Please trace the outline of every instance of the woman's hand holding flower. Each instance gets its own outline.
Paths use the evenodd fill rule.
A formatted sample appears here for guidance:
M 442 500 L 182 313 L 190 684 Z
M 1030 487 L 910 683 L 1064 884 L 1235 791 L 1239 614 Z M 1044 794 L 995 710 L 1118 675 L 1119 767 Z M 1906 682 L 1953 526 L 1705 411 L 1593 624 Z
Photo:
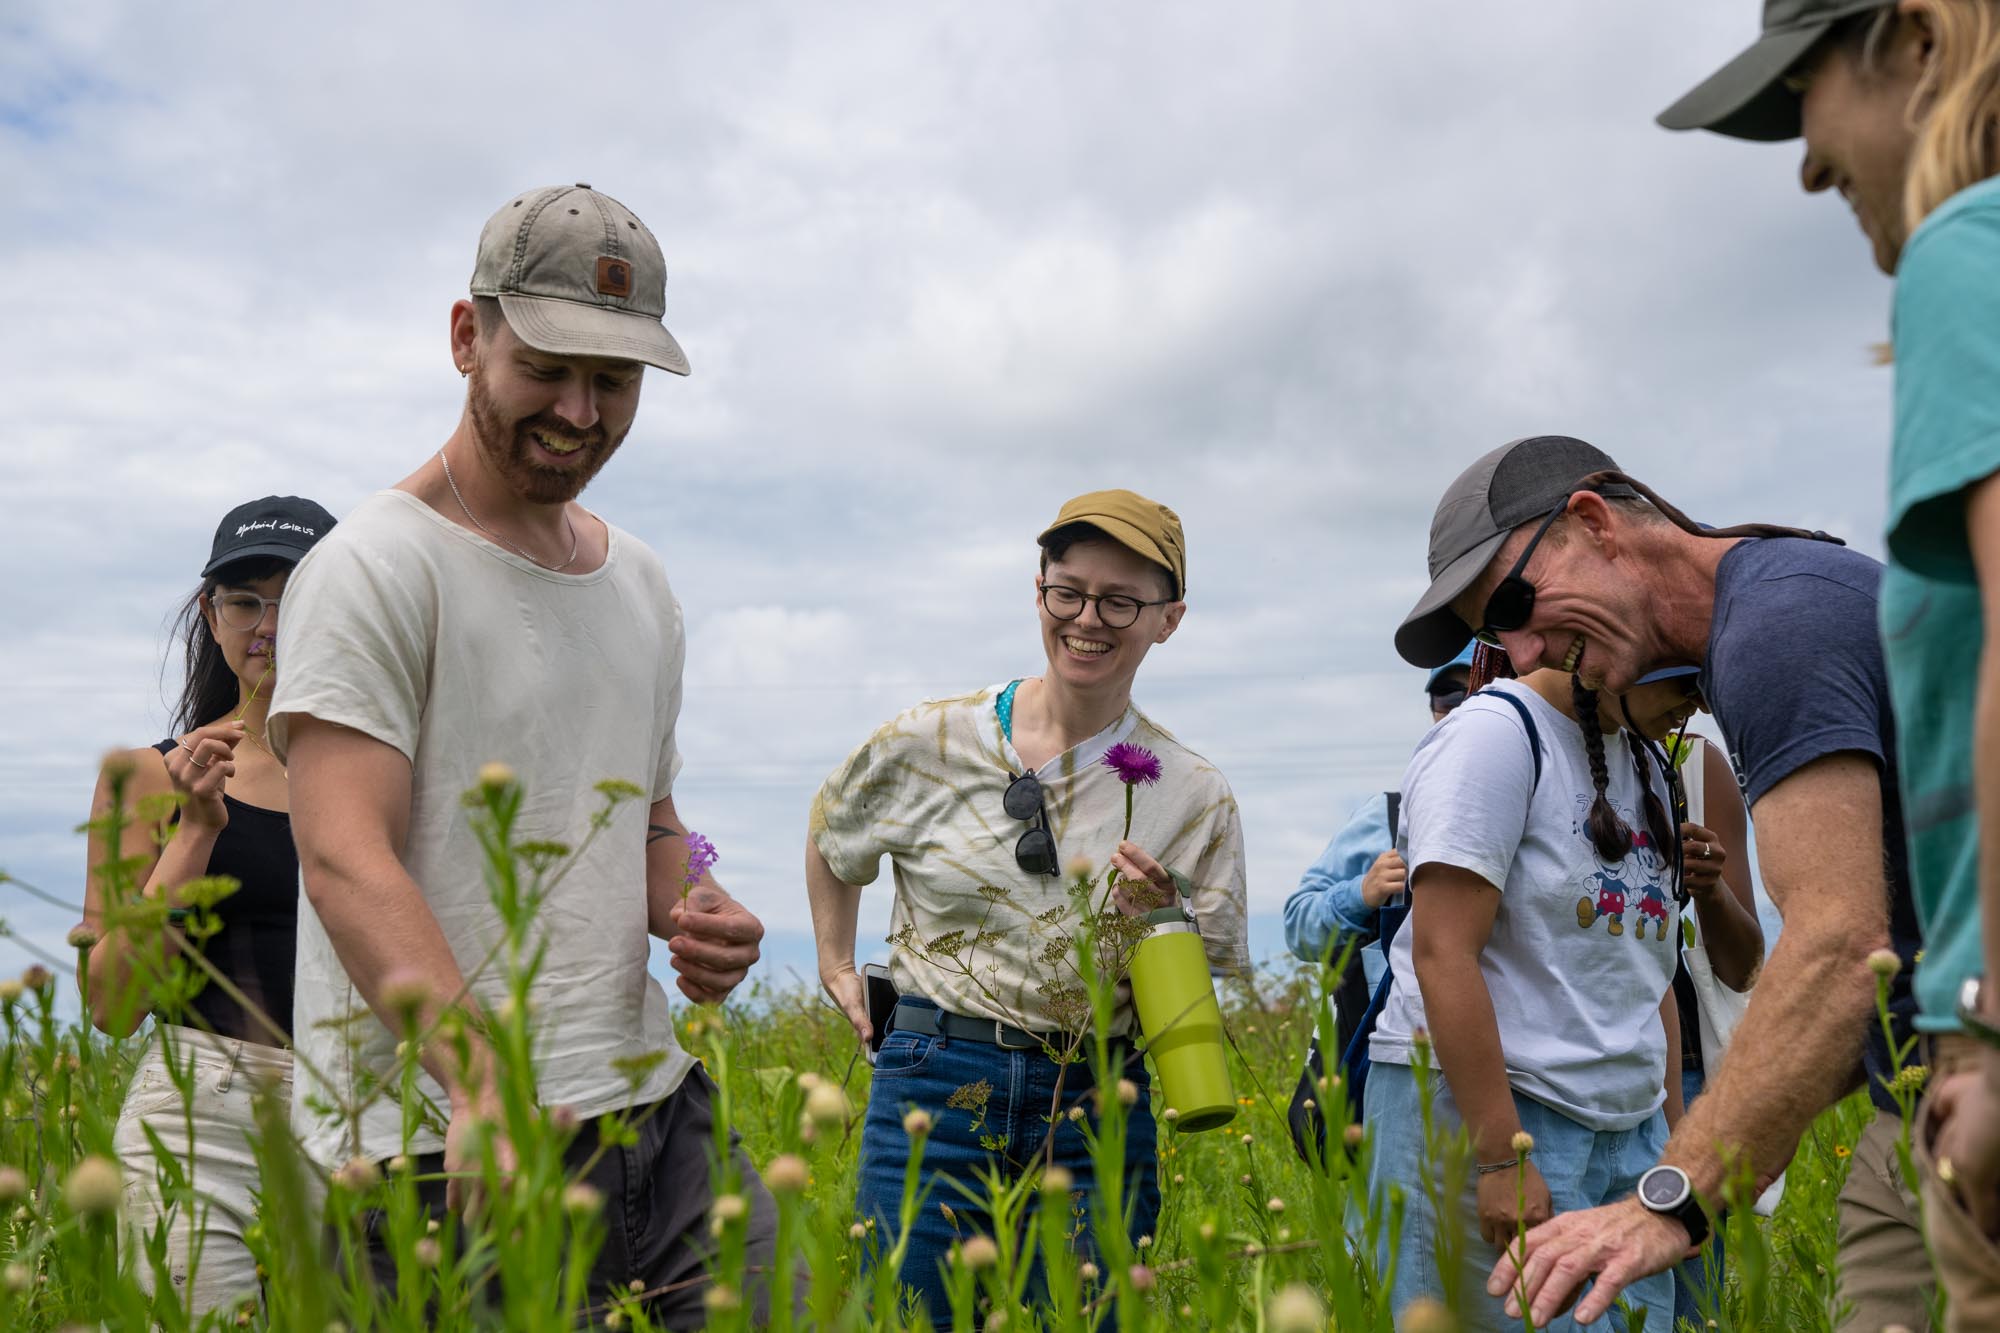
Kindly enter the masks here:
M 1130 840 L 1121 842 L 1111 858 L 1111 864 L 1118 876 L 1113 885 L 1112 901 L 1117 910 L 1128 916 L 1139 917 L 1175 901 L 1179 891 L 1169 872 L 1145 850 Z

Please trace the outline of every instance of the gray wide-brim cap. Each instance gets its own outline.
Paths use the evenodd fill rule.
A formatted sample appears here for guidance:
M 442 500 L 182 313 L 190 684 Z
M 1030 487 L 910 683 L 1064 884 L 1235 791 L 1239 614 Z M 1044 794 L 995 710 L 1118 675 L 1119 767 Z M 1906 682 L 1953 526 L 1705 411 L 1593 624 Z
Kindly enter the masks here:
M 1773 142 L 1797 138 L 1801 133 L 1799 97 L 1783 85 L 1784 77 L 1837 22 L 1851 15 L 1884 7 L 1894 0 L 1766 0 L 1759 39 L 1657 117 L 1657 124 L 1672 130 L 1706 129 L 1722 135 L 1753 141 Z
M 1578 438 L 1552 435 L 1516 439 L 1480 458 L 1450 485 L 1436 508 L 1431 526 L 1428 565 L 1432 583 L 1395 633 L 1396 651 L 1410 664 L 1431 670 L 1448 664 L 1465 648 L 1474 631 L 1450 605 L 1479 579 L 1512 532 L 1519 526 L 1546 516 L 1571 495 L 1586 476 L 1619 467 L 1609 455 Z M 1635 495 L 1627 486 L 1605 486 L 1606 495 Z
M 597 357 L 641 362 L 682 376 L 689 373 L 689 362 L 675 338 L 664 328 L 666 268 L 661 248 L 649 228 L 621 203 L 581 182 L 573 187 L 549 187 L 524 193 L 496 212 L 483 228 L 470 289 L 473 296 L 495 296 L 511 330 L 529 346 L 552 355 Z

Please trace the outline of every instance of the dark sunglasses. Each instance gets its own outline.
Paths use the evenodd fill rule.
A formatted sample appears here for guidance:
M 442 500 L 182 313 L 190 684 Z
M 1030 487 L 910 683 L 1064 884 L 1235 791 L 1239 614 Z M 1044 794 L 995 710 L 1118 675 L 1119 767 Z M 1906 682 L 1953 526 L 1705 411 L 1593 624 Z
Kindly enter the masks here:
M 1475 638 L 1480 642 L 1496 648 L 1504 648 L 1498 634 L 1523 629 L 1532 617 L 1537 591 L 1522 575 L 1537 546 L 1556 519 L 1566 511 L 1569 502 L 1566 496 L 1543 520 L 1508 573 L 1490 596 L 1483 613 L 1483 624 L 1475 632 Z
M 1465 686 L 1452 686 L 1428 692 L 1433 711 L 1448 713 L 1454 710 L 1464 702 L 1468 693 Z
M 1049 877 L 1058 875 L 1057 849 L 1052 835 L 1048 829 L 1043 789 L 1035 773 L 1029 772 L 1012 779 L 1003 796 L 1003 808 L 1012 819 L 1028 821 L 1030 825 L 1017 842 L 1014 852 L 1018 866 L 1028 874 Z

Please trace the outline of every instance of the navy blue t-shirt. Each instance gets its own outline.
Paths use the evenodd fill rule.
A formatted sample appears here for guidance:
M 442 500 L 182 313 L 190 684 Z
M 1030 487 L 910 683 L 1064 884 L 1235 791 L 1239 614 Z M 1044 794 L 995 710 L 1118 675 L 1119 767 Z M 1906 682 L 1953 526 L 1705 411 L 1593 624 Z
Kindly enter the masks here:
M 1893 716 L 1876 616 L 1882 564 L 1846 547 L 1807 539 L 1771 538 L 1742 541 L 1724 555 L 1717 572 L 1715 609 L 1702 679 L 1749 806 L 1788 776 L 1819 758 L 1845 751 L 1871 756 L 1881 771 L 1881 810 L 1892 945 L 1904 963 L 1890 990 L 1898 1042 L 1907 1039 L 1916 1006 L 1909 985 L 1920 938 L 1912 895 L 1896 776 Z M 1881 1084 L 1894 1069 L 1880 1021 L 1870 1014 L 1865 1055 L 1871 1098 L 1886 1111 L 1897 1109 Z M 1808 885 L 1790 903 L 1793 912 L 1812 912 Z M 1841 820 L 1841 811 L 1824 813 L 1830 827 Z

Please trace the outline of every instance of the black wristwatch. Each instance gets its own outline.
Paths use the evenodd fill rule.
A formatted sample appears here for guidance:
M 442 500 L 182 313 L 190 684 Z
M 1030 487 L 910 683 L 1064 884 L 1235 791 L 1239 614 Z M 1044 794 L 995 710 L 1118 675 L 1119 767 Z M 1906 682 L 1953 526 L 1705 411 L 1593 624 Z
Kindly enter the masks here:
M 1696 1198 L 1688 1174 L 1677 1166 L 1657 1165 L 1644 1172 L 1637 1183 L 1637 1199 L 1647 1210 L 1679 1221 L 1686 1228 L 1691 1246 L 1700 1246 L 1709 1234 L 1709 1219 Z
M 1966 978 L 1959 990 L 1956 1013 L 1957 1020 L 1967 1035 L 1987 1046 L 2000 1048 L 2000 1027 L 1984 1013 L 1982 1001 L 1983 980 L 1979 975 Z

